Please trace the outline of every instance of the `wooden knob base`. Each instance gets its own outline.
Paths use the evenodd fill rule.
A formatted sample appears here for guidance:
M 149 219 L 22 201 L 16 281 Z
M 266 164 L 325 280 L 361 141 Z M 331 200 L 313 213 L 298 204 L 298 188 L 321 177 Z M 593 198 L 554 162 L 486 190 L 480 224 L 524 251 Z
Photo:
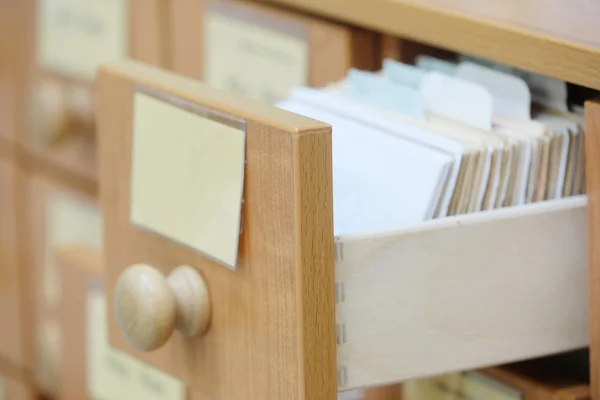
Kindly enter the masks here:
M 127 268 L 118 279 L 115 288 L 114 303 L 117 322 L 122 333 L 129 343 L 138 350 L 149 351 L 161 347 L 171 336 L 176 328 L 187 337 L 192 338 L 200 336 L 206 331 L 210 318 L 210 301 L 207 287 L 202 277 L 193 267 L 183 266 L 174 269 L 167 278 L 156 268 L 143 264 L 139 264 Z

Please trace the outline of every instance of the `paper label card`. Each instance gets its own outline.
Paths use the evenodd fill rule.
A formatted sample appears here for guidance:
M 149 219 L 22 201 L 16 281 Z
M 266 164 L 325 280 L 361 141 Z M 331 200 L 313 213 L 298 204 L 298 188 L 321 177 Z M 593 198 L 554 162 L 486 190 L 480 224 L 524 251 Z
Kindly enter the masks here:
M 305 39 L 278 29 L 273 29 L 267 25 L 232 17 L 219 11 L 212 10 L 206 13 L 204 24 L 204 80 L 213 86 L 239 95 L 273 104 L 286 98 L 293 88 L 306 85 L 308 81 L 309 48 Z
M 128 0 L 38 0 L 38 9 L 37 42 L 38 61 L 42 68 L 50 70 L 79 79 L 90 80 L 94 79 L 97 67 L 102 63 L 116 61 L 125 57 L 127 50 L 127 20 Z
M 245 164 L 245 122 L 228 117 L 211 110 L 183 103 L 175 104 L 172 98 L 168 101 L 160 95 L 137 91 L 134 100 L 134 111 L 130 219 L 133 224 L 191 248 L 214 260 L 234 269 L 237 263 Z
M 87 383 L 88 391 L 92 398 L 99 400 L 126 399 L 167 400 L 186 400 L 186 388 L 183 382 L 176 379 L 110 347 L 108 341 L 108 330 L 106 324 L 107 315 L 105 293 L 101 290 L 93 289 L 88 292 L 86 319 L 87 317 Z

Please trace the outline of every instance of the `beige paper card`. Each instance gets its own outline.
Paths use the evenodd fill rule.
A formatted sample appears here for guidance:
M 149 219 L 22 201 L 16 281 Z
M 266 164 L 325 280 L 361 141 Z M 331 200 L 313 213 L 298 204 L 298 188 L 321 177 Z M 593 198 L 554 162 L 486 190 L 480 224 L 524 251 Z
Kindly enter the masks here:
M 236 267 L 240 231 L 245 159 L 245 122 L 227 117 L 207 109 L 183 105 L 175 105 L 142 92 L 136 92 L 134 102 L 134 130 L 132 164 L 131 220 L 133 224 L 189 247 L 231 268 Z
M 106 325 L 106 301 L 104 292 L 100 290 L 89 290 L 87 304 L 87 387 L 92 398 L 100 400 L 125 399 L 166 400 L 186 400 L 186 388 L 183 383 L 160 371 L 154 369 L 134 358 L 119 352 L 111 348 L 108 343 L 108 329 Z
M 97 67 L 102 63 L 116 61 L 125 57 L 127 50 L 127 6 L 128 0 L 38 0 L 38 9 L 37 42 L 38 61 L 43 68 L 80 79 L 90 80 L 94 79 Z
M 228 16 L 221 12 L 209 11 L 205 15 L 204 48 L 204 61 L 205 81 L 218 88 L 272 104 L 287 97 L 293 88 L 306 85 L 308 80 L 309 47 L 303 38 L 259 24 Z
M 44 296 L 49 305 L 58 305 L 61 292 L 61 285 L 55 253 L 57 248 L 69 245 L 86 245 L 98 249 L 102 249 L 102 218 L 98 208 L 67 193 L 53 192 L 48 199 L 46 214 L 46 242 L 44 252 Z

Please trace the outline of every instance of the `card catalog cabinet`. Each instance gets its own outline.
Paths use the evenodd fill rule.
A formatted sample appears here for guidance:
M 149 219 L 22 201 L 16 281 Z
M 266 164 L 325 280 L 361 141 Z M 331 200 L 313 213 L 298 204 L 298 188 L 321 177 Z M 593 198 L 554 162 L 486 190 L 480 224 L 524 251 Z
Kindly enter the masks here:
M 17 216 L 20 212 L 17 186 L 21 182 L 22 174 L 14 165 L 11 159 L 0 157 L 0 205 L 0 272 L 2 284 L 0 290 L 0 318 L 3 328 L 0 337 L 0 359 L 10 363 L 19 368 L 23 365 L 27 357 L 27 338 L 29 334 L 26 323 L 26 316 L 24 312 L 26 295 L 24 291 L 24 280 L 26 276 L 20 263 L 17 247 L 18 228 L 16 223 Z
M 520 360 L 585 347 L 588 342 L 587 272 L 585 250 L 586 198 L 580 197 L 435 220 L 401 231 L 350 236 L 333 236 L 331 126 L 260 103 L 245 99 L 135 62 L 105 67 L 99 75 L 99 128 L 101 165 L 101 202 L 104 213 L 106 282 L 110 342 L 114 347 L 188 383 L 207 396 L 216 399 L 335 399 L 336 392 Z
M 61 301 L 64 282 L 61 281 L 55 252 L 62 246 L 84 245 L 99 250 L 102 244 L 102 223 L 100 211 L 91 197 L 41 175 L 33 173 L 28 176 L 26 188 L 26 222 L 30 276 L 30 284 L 33 289 L 33 298 L 36 366 L 35 371 L 36 382 L 46 394 L 55 394 L 58 387 L 58 372 L 60 349 L 64 343 L 57 318 L 57 308 Z
M 102 398 L 118 399 L 123 398 L 141 398 L 151 400 L 209 400 L 205 397 L 194 393 L 181 382 L 130 357 L 111 350 L 107 341 L 106 298 L 104 290 L 104 277 L 101 253 L 96 249 L 85 246 L 65 246 L 57 249 L 56 256 L 59 263 L 61 281 L 65 283 L 58 315 L 64 342 L 70 345 L 61 347 L 60 366 L 60 389 L 57 397 L 64 400 L 78 400 Z
M 96 69 L 99 64 L 128 57 L 166 67 L 168 56 L 167 43 L 164 39 L 165 23 L 164 17 L 169 0 L 23 0 L 21 6 L 22 35 L 25 39 L 27 74 L 22 90 L 28 95 L 23 100 L 21 114 L 25 122 L 19 132 L 21 145 L 51 166 L 67 171 L 77 179 L 96 180 L 95 105 L 93 91 Z
M 173 70 L 178 73 L 204 81 L 214 86 L 238 94 L 272 103 L 283 98 L 296 86 L 310 86 L 319 87 L 341 79 L 351 67 L 372 70 L 377 62 L 376 35 L 367 31 L 327 21 L 299 13 L 294 13 L 267 5 L 237 0 L 172 0 L 172 20 Z

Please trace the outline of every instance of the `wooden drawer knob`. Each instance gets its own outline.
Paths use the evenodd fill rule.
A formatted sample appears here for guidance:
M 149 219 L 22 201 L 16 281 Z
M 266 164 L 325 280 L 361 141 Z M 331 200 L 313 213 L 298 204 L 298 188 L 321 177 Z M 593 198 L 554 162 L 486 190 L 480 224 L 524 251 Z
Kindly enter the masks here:
M 69 131 L 69 126 L 71 123 L 71 118 L 68 111 L 68 101 L 65 86 L 62 82 L 54 79 L 44 79 L 37 84 L 35 90 L 32 94 L 32 108 L 30 117 L 32 121 L 32 128 L 38 139 L 43 142 L 49 144 L 57 142 L 63 135 Z
M 89 131 L 94 126 L 94 101 L 92 91 L 92 89 L 82 84 L 71 84 L 67 91 L 67 105 L 69 114 L 83 127 L 85 131 Z
M 187 266 L 181 266 L 175 269 L 166 277 L 156 268 L 143 264 L 137 264 L 126 269 L 121 275 L 116 283 L 114 296 L 116 317 L 119 328 L 124 336 L 132 346 L 139 350 L 149 351 L 161 347 L 170 337 L 176 328 L 187 337 L 191 338 L 200 336 L 206 331 L 210 317 L 210 304 L 208 290 L 203 278 L 194 268 Z

